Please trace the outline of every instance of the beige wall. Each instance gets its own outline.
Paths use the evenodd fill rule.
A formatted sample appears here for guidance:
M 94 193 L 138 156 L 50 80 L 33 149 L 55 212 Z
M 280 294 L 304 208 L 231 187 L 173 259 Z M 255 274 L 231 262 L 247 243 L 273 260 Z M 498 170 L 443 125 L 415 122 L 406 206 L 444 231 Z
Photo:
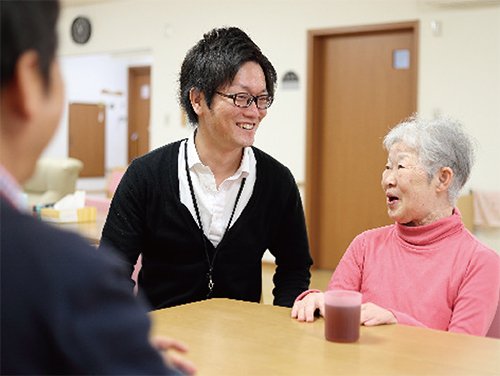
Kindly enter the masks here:
M 140 54 L 143 50 L 151 53 L 154 61 L 152 73 L 151 146 L 156 147 L 188 135 L 190 129 L 182 127 L 176 94 L 178 70 L 185 53 L 211 27 L 235 25 L 247 31 L 274 64 L 280 78 L 289 70 L 297 72 L 300 79 L 299 90 L 278 89 L 275 102 L 261 126 L 256 144 L 289 166 L 299 183 L 305 179 L 305 126 L 307 30 L 340 26 L 369 24 L 415 20 L 420 20 L 419 112 L 429 117 L 438 114 L 447 114 L 460 118 L 478 142 L 478 158 L 468 189 L 500 190 L 500 175 L 497 170 L 500 159 L 500 33 L 500 5 L 485 7 L 440 8 L 427 5 L 427 1 L 405 0 L 256 0 L 249 2 L 233 0 L 116 0 L 102 3 L 68 7 L 63 10 L 60 25 L 60 51 L 63 56 L 109 52 Z M 71 22 L 76 15 L 86 15 L 92 20 L 93 32 L 90 42 L 83 46 L 72 44 L 69 34 Z M 429 24 L 434 20 L 440 21 L 442 29 L 440 37 L 433 35 Z M 500 236 L 495 234 L 486 240 L 500 250 Z M 287 142 L 276 142 L 280 138 Z

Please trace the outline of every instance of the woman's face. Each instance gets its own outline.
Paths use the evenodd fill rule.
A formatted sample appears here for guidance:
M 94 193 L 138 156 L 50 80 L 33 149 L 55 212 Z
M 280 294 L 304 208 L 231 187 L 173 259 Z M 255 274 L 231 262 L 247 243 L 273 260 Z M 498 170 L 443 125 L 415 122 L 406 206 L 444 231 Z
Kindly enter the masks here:
M 225 150 L 245 147 L 250 146 L 254 143 L 255 134 L 260 123 L 267 113 L 266 109 L 262 110 L 258 109 L 254 102 L 247 108 L 242 108 L 235 106 L 232 99 L 215 94 L 211 104 L 211 108 L 207 108 L 206 103 L 202 104 L 202 110 L 199 114 L 199 124 L 210 136 L 214 144 Z M 221 88 L 217 91 L 226 94 L 246 93 L 255 96 L 267 94 L 265 77 L 262 69 L 259 64 L 252 62 L 247 62 L 241 66 L 232 83 L 226 87 Z
M 394 144 L 390 149 L 388 153 L 388 161 L 382 176 L 382 187 L 386 195 L 386 200 L 389 217 L 399 223 L 411 226 L 417 226 L 430 223 L 435 220 L 440 209 L 436 190 L 438 177 L 436 176 L 429 182 L 427 174 L 424 168 L 420 162 L 416 151 L 403 143 L 399 142 Z

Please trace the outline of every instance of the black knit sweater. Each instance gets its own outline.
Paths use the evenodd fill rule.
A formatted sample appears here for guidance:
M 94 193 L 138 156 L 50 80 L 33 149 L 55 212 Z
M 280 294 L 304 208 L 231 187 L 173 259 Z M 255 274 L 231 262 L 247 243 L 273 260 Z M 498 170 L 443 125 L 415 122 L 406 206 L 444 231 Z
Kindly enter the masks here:
M 180 201 L 178 171 L 178 156 L 180 140 L 153 151 L 135 160 L 124 175 L 114 196 L 103 231 L 101 244 L 111 245 L 124 255 L 131 272 L 138 257 L 142 252 L 142 267 L 139 277 L 140 292 L 146 295 L 154 309 L 167 307 L 206 299 L 208 292 L 208 264 L 199 227 L 189 211 Z M 311 262 L 302 204 L 295 180 L 288 169 L 269 155 L 254 147 L 253 149 L 257 163 L 257 176 L 252 196 L 240 216 L 226 233 L 217 247 L 213 273 L 214 288 L 212 297 L 223 297 L 258 302 L 261 297 L 261 261 L 264 253 L 268 248 L 276 259 L 277 269 L 273 279 L 275 286 L 273 290 L 275 305 L 291 306 L 297 295 L 309 287 Z M 211 259 L 216 249 L 205 236 L 205 243 Z

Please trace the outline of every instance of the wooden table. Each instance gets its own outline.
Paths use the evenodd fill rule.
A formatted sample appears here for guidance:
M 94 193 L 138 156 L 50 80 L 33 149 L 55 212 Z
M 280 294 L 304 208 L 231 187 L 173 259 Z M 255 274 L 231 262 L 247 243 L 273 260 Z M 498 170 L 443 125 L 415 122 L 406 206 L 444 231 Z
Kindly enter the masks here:
M 98 213 L 95 221 L 91 222 L 73 223 L 54 223 L 59 229 L 66 230 L 76 232 L 84 238 L 89 241 L 90 244 L 97 246 L 99 243 L 101 238 L 102 230 L 104 226 L 106 218 L 106 213 Z
M 153 324 L 152 334 L 169 336 L 184 341 L 191 349 L 186 356 L 196 364 L 200 375 L 440 375 L 500 375 L 500 340 L 479 337 L 400 325 L 389 325 L 374 327 L 361 327 L 361 337 L 358 343 L 342 344 L 329 342 L 324 339 L 324 323 L 322 317 L 313 323 L 301 323 L 290 318 L 290 309 L 226 299 L 214 299 L 151 312 Z

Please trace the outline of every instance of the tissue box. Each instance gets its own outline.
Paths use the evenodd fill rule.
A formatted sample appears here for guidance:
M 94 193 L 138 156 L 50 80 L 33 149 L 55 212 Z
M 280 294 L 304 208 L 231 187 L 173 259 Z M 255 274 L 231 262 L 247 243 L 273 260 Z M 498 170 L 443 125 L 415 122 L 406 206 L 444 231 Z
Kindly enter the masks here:
M 63 223 L 88 222 L 92 222 L 96 221 L 97 207 L 87 206 L 89 207 L 85 207 L 76 209 L 68 209 L 58 210 L 51 208 L 42 208 L 40 212 L 40 216 L 42 220 L 50 222 Z

